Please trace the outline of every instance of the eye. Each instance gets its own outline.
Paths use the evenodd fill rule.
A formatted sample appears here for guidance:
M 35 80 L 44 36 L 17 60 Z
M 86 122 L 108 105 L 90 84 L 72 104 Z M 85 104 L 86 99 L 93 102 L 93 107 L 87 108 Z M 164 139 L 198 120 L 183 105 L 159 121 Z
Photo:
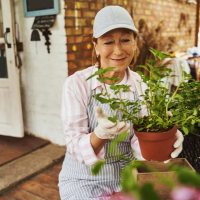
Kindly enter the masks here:
M 106 45 L 110 45 L 114 43 L 111 41 L 109 42 L 103 43 Z
M 125 39 L 121 41 L 124 43 L 126 43 L 130 41 L 129 39 Z

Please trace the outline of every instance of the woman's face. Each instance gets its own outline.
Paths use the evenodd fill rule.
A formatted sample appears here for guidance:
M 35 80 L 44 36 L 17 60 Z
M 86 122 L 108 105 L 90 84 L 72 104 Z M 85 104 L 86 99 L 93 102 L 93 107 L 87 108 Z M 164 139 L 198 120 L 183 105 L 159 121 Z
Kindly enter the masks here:
M 128 29 L 123 28 L 119 28 L 110 31 L 106 33 L 102 36 L 98 38 L 97 43 L 98 44 L 94 43 L 94 46 L 96 51 L 96 55 L 100 55 L 101 66 L 102 68 L 115 67 L 114 71 L 119 72 L 124 72 L 131 62 L 133 58 L 136 48 L 137 44 L 132 31 Z

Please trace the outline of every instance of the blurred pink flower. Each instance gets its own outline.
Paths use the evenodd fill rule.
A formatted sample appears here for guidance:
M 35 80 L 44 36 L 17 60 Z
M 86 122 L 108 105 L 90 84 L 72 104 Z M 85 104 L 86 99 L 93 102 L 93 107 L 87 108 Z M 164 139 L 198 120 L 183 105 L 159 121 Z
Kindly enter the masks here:
M 172 200 L 200 200 L 200 190 L 195 189 L 197 188 L 182 186 L 178 186 L 180 187 L 175 188 L 171 193 Z

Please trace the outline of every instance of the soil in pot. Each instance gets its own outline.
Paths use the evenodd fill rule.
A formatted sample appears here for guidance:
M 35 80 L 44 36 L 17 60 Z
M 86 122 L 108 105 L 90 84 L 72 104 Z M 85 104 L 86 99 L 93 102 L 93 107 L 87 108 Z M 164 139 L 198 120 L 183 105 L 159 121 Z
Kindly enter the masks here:
M 166 132 L 139 132 L 135 130 L 134 131 L 136 135 L 138 138 L 142 155 L 144 159 L 145 159 L 148 161 L 152 160 L 161 162 L 164 161 L 165 161 L 171 158 L 171 154 L 174 150 L 175 149 L 173 146 L 176 140 L 176 136 L 175 135 L 177 131 L 177 126 L 174 126 L 172 129 Z

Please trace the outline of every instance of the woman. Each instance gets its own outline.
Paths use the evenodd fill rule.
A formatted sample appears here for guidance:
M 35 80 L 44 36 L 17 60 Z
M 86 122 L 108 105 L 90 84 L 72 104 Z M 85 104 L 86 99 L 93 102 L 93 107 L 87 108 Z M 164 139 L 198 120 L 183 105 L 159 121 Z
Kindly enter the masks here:
M 67 144 L 67 151 L 59 177 L 59 185 L 61 200 L 85 200 L 90 199 L 92 200 L 109 199 L 114 195 L 118 195 L 121 189 L 119 185 L 120 177 L 120 171 L 127 163 L 116 158 L 116 152 L 109 153 L 108 148 L 111 140 L 118 135 L 125 131 L 129 131 L 129 137 L 119 144 L 118 147 L 123 154 L 135 160 L 134 151 L 142 158 L 138 141 L 134 133 L 132 124 L 123 122 L 113 123 L 108 120 L 108 116 L 111 116 L 109 106 L 102 104 L 93 98 L 93 95 L 99 93 L 104 85 L 94 77 L 88 81 L 85 80 L 100 67 L 105 68 L 111 67 L 116 67 L 114 70 L 107 72 L 106 77 L 120 76 L 120 81 L 116 84 L 126 84 L 131 85 L 130 92 L 126 93 L 126 98 L 136 101 L 141 93 L 140 84 L 136 81 L 141 79 L 137 73 L 131 71 L 128 66 L 135 63 L 137 58 L 138 52 L 136 39 L 137 31 L 130 15 L 124 8 L 117 6 L 109 6 L 100 10 L 95 17 L 93 29 L 93 39 L 94 49 L 93 60 L 98 63 L 98 66 L 90 67 L 82 71 L 77 72 L 73 75 L 67 78 L 63 88 L 62 109 L 62 117 L 64 128 L 64 133 Z M 91 176 L 91 167 L 96 161 L 106 159 L 106 164 L 98 176 Z M 175 143 L 175 147 L 179 147 L 172 153 L 172 157 L 177 157 L 182 149 L 182 134 L 176 134 L 180 136 Z M 121 120 L 122 115 L 117 110 L 118 119 Z M 144 106 L 141 114 L 145 115 L 146 111 Z M 110 82 L 107 81 L 108 92 L 110 92 L 109 87 Z

